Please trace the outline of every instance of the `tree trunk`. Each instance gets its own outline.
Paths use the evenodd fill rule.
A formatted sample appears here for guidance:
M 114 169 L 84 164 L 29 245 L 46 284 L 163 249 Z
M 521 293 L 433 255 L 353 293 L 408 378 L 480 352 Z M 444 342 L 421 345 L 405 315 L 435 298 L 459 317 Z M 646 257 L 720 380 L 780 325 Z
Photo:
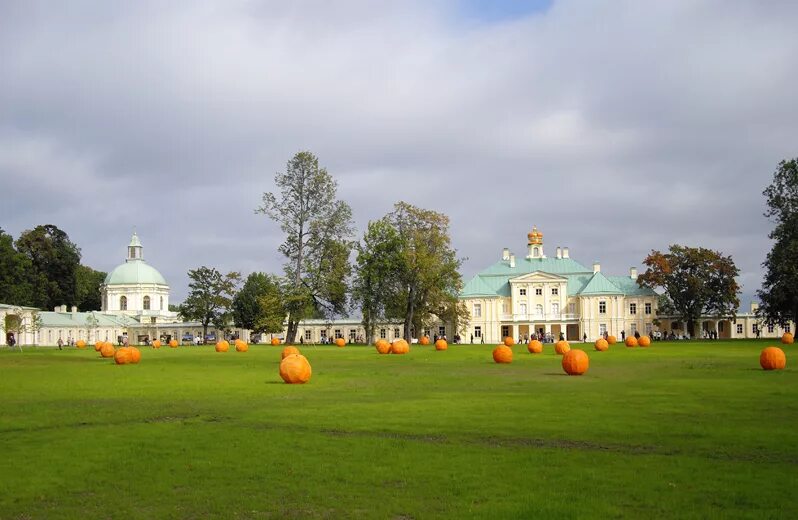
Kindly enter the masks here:
M 289 314 L 288 324 L 285 343 L 291 345 L 289 344 L 294 344 L 296 338 L 296 334 L 298 329 L 298 320 L 293 316 Z
M 208 327 L 208 323 L 207 322 L 203 322 L 203 331 L 202 344 L 206 344 L 207 332 Z
M 411 341 L 411 328 L 414 312 L 414 303 L 415 289 L 411 287 L 408 295 L 408 299 L 405 318 L 404 323 L 404 338 L 409 344 Z

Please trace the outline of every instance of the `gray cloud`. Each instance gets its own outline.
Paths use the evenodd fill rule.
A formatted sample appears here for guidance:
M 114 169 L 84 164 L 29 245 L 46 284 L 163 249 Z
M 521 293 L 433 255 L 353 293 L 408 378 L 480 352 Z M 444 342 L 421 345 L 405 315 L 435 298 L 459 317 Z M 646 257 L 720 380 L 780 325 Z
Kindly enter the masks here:
M 454 244 L 468 260 L 463 271 L 468 277 L 498 258 L 503 245 L 523 254 L 526 234 L 534 223 L 545 232 L 547 246 L 566 245 L 585 265 L 600 259 L 603 270 L 621 274 L 651 251 L 675 242 L 712 247 L 733 255 L 741 270 L 746 301 L 758 287 L 768 243 L 761 192 L 780 159 L 797 155 L 798 106 L 793 102 L 798 44 L 793 27 L 798 8 L 793 2 L 693 1 L 588 3 L 560 0 L 545 11 L 480 22 L 456 2 L 140 2 L 124 4 L 101 2 L 4 2 L 0 8 L 0 181 L 3 187 L 0 225 L 15 235 L 40 223 L 56 223 L 82 247 L 85 263 L 107 271 L 120 261 L 134 225 L 144 241 L 146 257 L 170 280 L 176 301 L 186 295 L 186 270 L 205 264 L 228 270 L 280 272 L 280 228 L 255 212 L 263 192 L 274 189 L 273 176 L 297 150 L 312 149 L 339 181 L 340 197 L 351 204 L 360 230 L 399 199 L 443 211 L 451 217 Z

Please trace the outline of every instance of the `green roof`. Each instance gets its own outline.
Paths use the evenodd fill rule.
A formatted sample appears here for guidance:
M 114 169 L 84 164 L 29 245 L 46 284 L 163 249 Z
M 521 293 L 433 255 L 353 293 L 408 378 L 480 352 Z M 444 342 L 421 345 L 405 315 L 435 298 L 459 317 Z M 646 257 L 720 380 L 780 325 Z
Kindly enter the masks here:
M 608 276 L 607 278 L 623 292 L 626 296 L 657 296 L 656 292 L 649 288 L 642 288 L 637 284 L 636 280 L 628 276 Z
M 578 294 L 583 295 L 623 294 L 619 288 L 611 282 L 600 272 L 596 272 L 592 277 L 589 282 Z
M 105 280 L 105 285 L 132 284 L 149 284 L 168 285 L 166 281 L 160 273 L 154 268 L 150 266 L 143 260 L 137 259 L 133 260 L 129 260 L 113 269 L 107 276 Z
M 512 277 L 539 271 L 547 273 L 560 275 L 580 273 L 590 273 L 592 271 L 570 258 L 542 258 L 530 259 L 524 258 L 516 261 L 515 267 L 510 267 L 509 261 L 502 259 L 478 274 L 481 275 L 504 275 Z

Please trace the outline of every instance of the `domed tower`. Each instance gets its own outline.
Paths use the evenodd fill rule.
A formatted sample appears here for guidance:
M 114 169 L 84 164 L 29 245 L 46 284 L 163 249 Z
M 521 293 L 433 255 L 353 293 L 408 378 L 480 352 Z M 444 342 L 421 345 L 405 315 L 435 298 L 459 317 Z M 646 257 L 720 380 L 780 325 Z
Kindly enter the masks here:
M 133 316 L 143 316 L 145 321 L 153 323 L 157 316 L 165 317 L 174 314 L 168 311 L 169 297 L 169 287 L 163 276 L 154 268 L 144 261 L 143 247 L 135 231 L 129 244 L 125 262 L 119 265 L 109 272 L 101 289 L 102 295 L 102 311 L 114 314 L 121 314 Z
M 528 252 L 527 259 L 546 258 L 544 253 L 543 244 L 543 236 L 542 232 L 538 231 L 537 227 L 533 225 L 533 230 L 528 235 Z

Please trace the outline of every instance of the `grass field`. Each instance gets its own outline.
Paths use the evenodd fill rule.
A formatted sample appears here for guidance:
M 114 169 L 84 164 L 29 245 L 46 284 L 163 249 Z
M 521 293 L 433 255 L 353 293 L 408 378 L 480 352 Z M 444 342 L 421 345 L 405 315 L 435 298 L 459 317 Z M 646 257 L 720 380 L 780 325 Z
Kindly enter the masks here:
M 213 347 L 143 348 L 141 365 L 116 366 L 92 350 L 26 349 L 23 354 L 3 347 L 0 356 L 0 518 L 470 518 L 572 518 L 597 517 L 658 518 L 798 518 L 798 364 L 797 345 L 785 347 L 789 366 L 782 372 L 764 372 L 758 366 L 758 352 L 771 341 L 660 342 L 647 349 L 614 346 L 606 353 L 595 352 L 587 345 L 591 368 L 583 377 L 566 377 L 550 344 L 541 355 L 528 355 L 524 346 L 516 346 L 512 365 L 493 364 L 490 345 L 452 346 L 445 352 L 414 345 L 407 356 L 378 355 L 372 347 L 305 346 L 302 350 L 314 368 L 308 385 L 285 385 L 278 375 L 281 347 L 252 345 L 248 353 L 215 353 Z

